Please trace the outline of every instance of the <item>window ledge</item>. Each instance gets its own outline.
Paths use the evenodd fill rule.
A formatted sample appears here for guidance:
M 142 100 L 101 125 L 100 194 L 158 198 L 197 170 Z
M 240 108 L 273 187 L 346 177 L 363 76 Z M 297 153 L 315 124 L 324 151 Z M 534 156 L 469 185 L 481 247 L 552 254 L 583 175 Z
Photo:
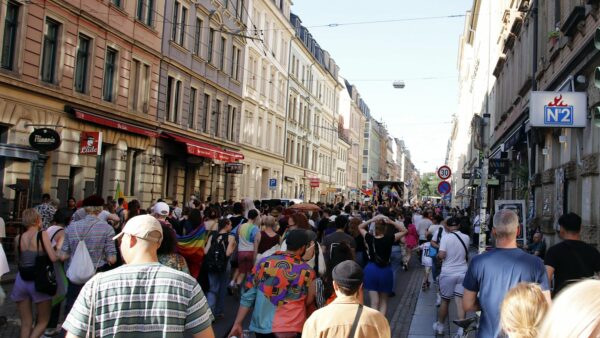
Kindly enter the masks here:
M 158 32 L 155 28 L 155 27 L 147 25 L 146 23 L 136 18 L 135 17 L 134 22 L 143 28 L 153 33 L 158 34 Z
M 16 69 L 11 70 L 3 68 L 0 68 L 0 74 L 2 74 L 8 76 L 9 76 L 20 79 L 21 77 L 21 73 L 18 71 L 20 70 L 14 70 Z
M 205 62 L 207 61 L 200 56 L 196 54 L 192 54 L 192 58 L 197 61 L 200 62 Z
M 209 68 L 211 68 L 216 71 L 220 71 L 219 70 L 213 63 L 212 65 L 212 62 L 207 61 L 206 64 Z
M 175 48 L 180 50 L 180 51 L 185 53 L 189 53 L 189 50 L 188 50 L 184 47 L 176 42 L 172 40 L 169 40 L 170 45 Z
M 128 17 L 128 15 L 124 8 L 115 4 L 111 1 L 109 3 L 109 8 L 113 9 L 118 13 L 125 17 Z

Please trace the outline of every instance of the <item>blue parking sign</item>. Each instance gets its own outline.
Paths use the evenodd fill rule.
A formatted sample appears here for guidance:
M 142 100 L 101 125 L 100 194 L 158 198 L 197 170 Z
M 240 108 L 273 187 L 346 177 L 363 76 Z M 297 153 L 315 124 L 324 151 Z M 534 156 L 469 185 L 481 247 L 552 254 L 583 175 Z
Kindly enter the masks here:
M 271 190 L 275 190 L 277 186 L 277 179 L 271 178 L 273 179 L 269 179 L 269 189 Z

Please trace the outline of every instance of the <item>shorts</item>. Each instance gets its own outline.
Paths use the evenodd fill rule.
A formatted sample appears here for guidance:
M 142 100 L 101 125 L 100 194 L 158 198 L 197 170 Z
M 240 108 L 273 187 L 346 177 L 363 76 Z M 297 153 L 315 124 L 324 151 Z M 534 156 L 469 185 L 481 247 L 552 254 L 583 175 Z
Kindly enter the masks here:
M 439 279 L 439 283 L 441 298 L 446 300 L 450 300 L 456 297 L 462 297 L 464 292 L 463 282 L 464 278 L 464 275 L 450 275 L 440 274 Z
M 393 292 L 393 272 L 391 266 L 381 267 L 376 264 L 370 261 L 364 269 L 364 289 L 371 291 L 382 292 L 390 294 Z
M 11 300 L 15 302 L 30 300 L 34 303 L 39 303 L 52 300 L 53 296 L 43 293 L 41 293 L 35 290 L 35 281 L 25 281 L 21 279 L 20 273 L 18 273 L 13 288 L 11 295 Z
M 238 272 L 241 273 L 247 274 L 251 273 L 252 269 L 254 266 L 254 255 L 253 251 L 239 251 L 238 254 Z

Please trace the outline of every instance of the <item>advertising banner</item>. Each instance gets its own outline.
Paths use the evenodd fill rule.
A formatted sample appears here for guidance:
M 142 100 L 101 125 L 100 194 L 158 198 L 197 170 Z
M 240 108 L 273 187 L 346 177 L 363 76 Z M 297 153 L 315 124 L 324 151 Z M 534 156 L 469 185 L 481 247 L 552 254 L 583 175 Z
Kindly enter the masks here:
M 587 122 L 587 97 L 585 93 L 581 92 L 532 92 L 531 96 L 529 113 L 530 115 L 530 125 L 533 127 L 538 127 L 581 128 L 586 126 Z
M 80 149 L 79 153 L 85 155 L 101 155 L 102 139 L 102 132 L 81 132 L 80 137 L 80 144 L 79 149 Z

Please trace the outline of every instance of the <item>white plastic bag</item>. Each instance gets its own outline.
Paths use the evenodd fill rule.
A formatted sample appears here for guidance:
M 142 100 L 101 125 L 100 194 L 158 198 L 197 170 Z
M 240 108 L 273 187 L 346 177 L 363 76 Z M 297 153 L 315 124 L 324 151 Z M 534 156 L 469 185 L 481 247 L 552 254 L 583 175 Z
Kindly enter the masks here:
M 68 279 L 72 282 L 76 284 L 84 284 L 95 275 L 96 269 L 90 255 L 86 244 L 84 240 L 80 240 L 75 251 L 74 255 L 72 256 L 70 264 L 66 274 Z

